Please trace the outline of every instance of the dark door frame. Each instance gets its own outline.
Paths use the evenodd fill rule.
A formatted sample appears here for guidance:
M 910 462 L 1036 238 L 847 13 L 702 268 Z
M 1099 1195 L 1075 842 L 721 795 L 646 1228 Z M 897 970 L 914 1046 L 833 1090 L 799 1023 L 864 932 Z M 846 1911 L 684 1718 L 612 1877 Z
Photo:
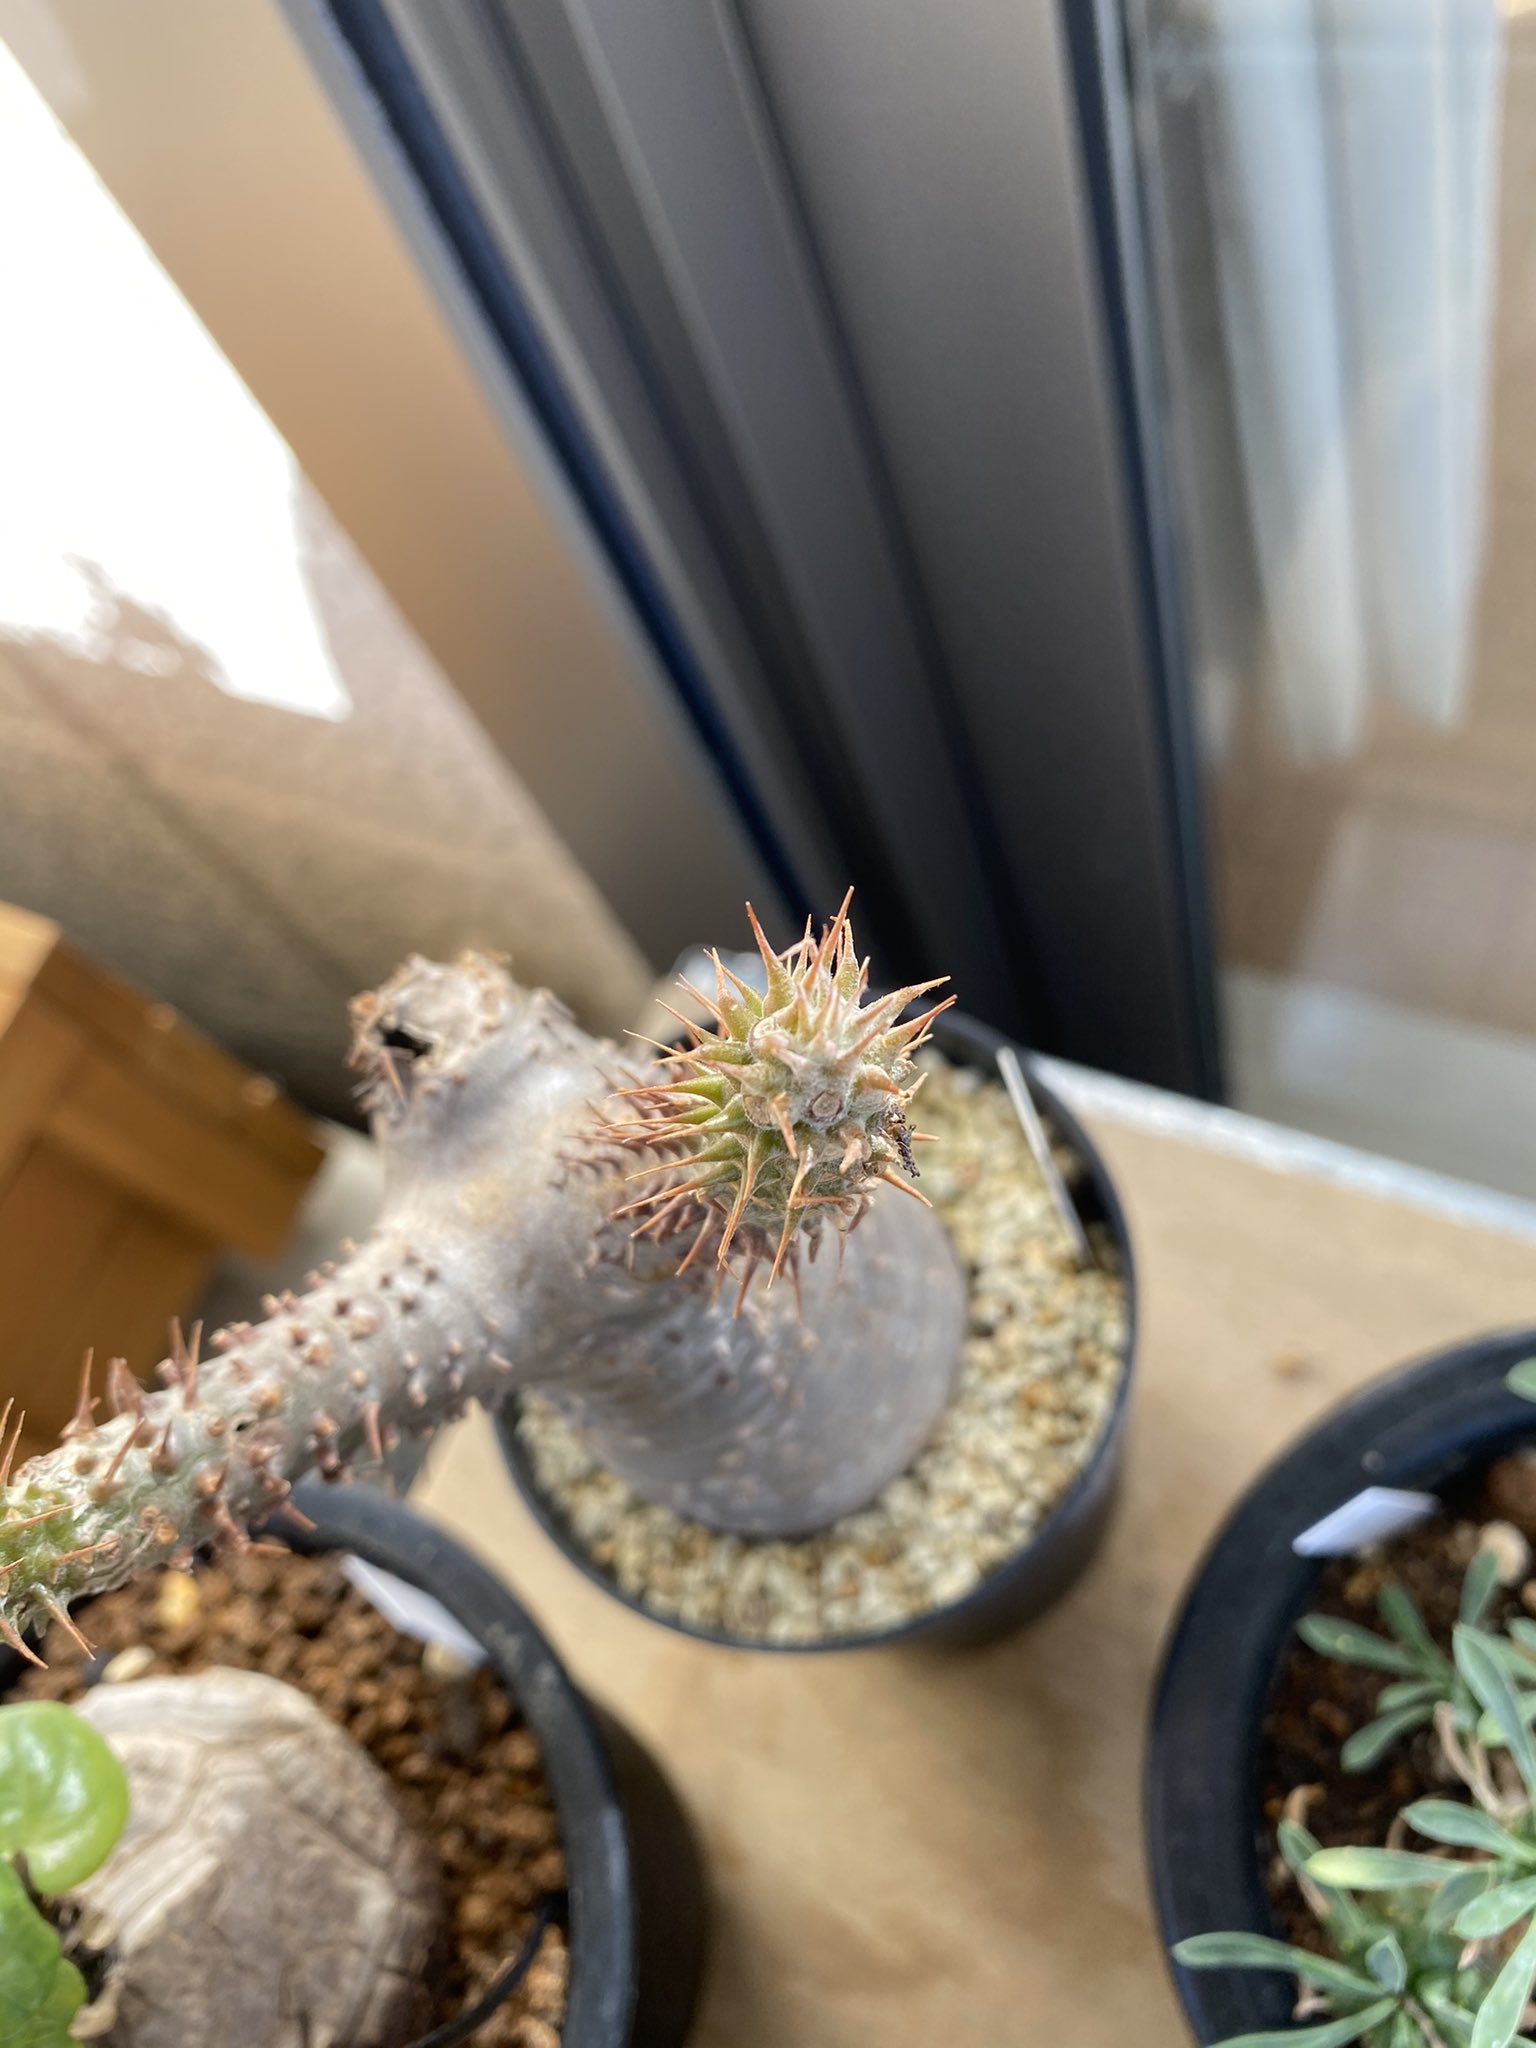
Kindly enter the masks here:
M 901 0 L 515 0 L 287 0 L 290 16 L 477 349 L 483 374 L 516 380 L 789 915 L 827 906 L 853 874 L 881 965 L 899 975 L 951 968 L 965 1005 L 1047 1050 L 1207 1096 L 1221 1088 L 1195 780 L 1141 393 L 1135 390 L 1103 85 L 1051 8 Z

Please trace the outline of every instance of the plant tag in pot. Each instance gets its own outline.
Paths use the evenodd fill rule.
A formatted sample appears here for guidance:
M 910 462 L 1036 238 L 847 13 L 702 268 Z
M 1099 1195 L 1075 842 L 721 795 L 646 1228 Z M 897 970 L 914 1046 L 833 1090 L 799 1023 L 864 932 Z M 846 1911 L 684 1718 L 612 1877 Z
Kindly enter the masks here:
M 452 1653 L 470 1670 L 485 1662 L 485 1650 L 434 1597 L 351 1554 L 342 1561 L 343 1574 L 397 1630 L 429 1645 L 436 1645 Z
M 1303 1557 L 1324 1557 L 1348 1555 L 1414 1527 L 1438 1511 L 1440 1504 L 1435 1494 L 1370 1485 L 1293 1538 L 1292 1550 Z

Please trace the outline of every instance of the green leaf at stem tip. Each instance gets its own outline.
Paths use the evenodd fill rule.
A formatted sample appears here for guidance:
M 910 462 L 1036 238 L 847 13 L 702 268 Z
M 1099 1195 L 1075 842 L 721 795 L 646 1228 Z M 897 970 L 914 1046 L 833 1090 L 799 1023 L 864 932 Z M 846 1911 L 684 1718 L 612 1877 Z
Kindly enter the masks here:
M 1459 1607 L 1459 1620 L 1464 1624 L 1476 1627 L 1483 1620 L 1496 1588 L 1498 1577 L 1498 1557 L 1491 1547 L 1477 1549 L 1463 1577 Z
M 1339 1760 L 1342 1769 L 1352 1773 L 1370 1770 L 1402 1736 L 1428 1723 L 1433 1717 L 1433 1706 L 1428 1702 L 1400 1707 L 1366 1724 L 1352 1733 L 1341 1747 Z
M 1317 1882 L 1350 1890 L 1379 1891 L 1438 1885 L 1456 1875 L 1459 1867 L 1454 1861 L 1406 1851 L 1350 1846 L 1321 1849 L 1307 1862 L 1306 1875 Z
M 1283 1817 L 1277 1826 L 1277 1843 L 1281 1856 L 1295 1876 L 1303 1875 L 1306 1861 L 1321 1847 L 1318 1841 L 1303 1825 Z
M 129 1797 L 127 1778 L 118 1759 L 96 1729 L 64 1705 L 53 1702 L 27 1702 L 0 1707 L 0 1855 L 25 1854 L 30 1882 L 41 1895 L 57 1895 L 73 1889 L 100 1867 L 117 1842 L 127 1816 Z
M 1240 2035 L 1217 2044 L 1217 2048 L 1345 2048 L 1391 2018 L 1397 2008 L 1396 1998 L 1385 1998 L 1356 2013 L 1313 2027 L 1293 2028 Z
M 1536 1975 L 1536 1922 L 1532 1922 L 1500 1970 L 1478 2009 L 1472 2033 L 1472 2048 L 1506 2048 L 1515 2037 Z
M 1454 1921 L 1454 1931 L 1462 1940 L 1480 1940 L 1497 1936 L 1536 1909 L 1536 1878 L 1524 1878 L 1496 1885 L 1462 1907 Z
M 1512 1392 L 1521 1398 L 1536 1401 L 1536 1357 L 1531 1357 L 1517 1363 L 1506 1376 L 1505 1385 Z
M 1358 1624 L 1329 1615 L 1311 1614 L 1302 1617 L 1296 1624 L 1296 1631 L 1307 1645 L 1321 1654 L 1343 1661 L 1404 1676 L 1425 1676 L 1424 1659 L 1411 1654 L 1400 1644 Z
M 76 1967 L 62 1955 L 58 1934 L 41 1916 L 12 1865 L 0 1857 L 0 2042 L 11 2048 L 75 2048 L 68 2027 L 85 1998 L 85 1986 Z
M 1416 1603 L 1400 1584 L 1393 1581 L 1381 1589 L 1377 1597 L 1378 1612 L 1391 1635 L 1423 1663 L 1438 1661 L 1443 1655 L 1431 1636 Z
M 1455 1629 L 1454 1646 L 1457 1667 L 1483 1708 L 1494 1716 L 1530 1797 L 1536 1801 L 1536 1746 L 1524 1721 L 1519 1695 L 1498 1654 L 1498 1647 L 1489 1637 L 1463 1623 Z
M 1387 1933 L 1372 1944 L 1364 1959 L 1366 1968 L 1373 1980 L 1385 1991 L 1394 1995 L 1402 1994 L 1407 1982 L 1407 1965 L 1403 1950 L 1394 1935 Z
M 1509 1833 L 1481 1808 L 1458 1801 L 1425 1797 L 1404 1808 L 1401 1817 L 1422 1836 L 1445 1845 L 1478 1849 L 1493 1856 L 1536 1867 L 1536 1849 Z
M 1188 1968 L 1249 1968 L 1287 1971 L 1325 1989 L 1354 1998 L 1370 1998 L 1379 1994 L 1380 1982 L 1335 1960 L 1266 1936 L 1242 1932 L 1215 1932 L 1189 1937 L 1175 1945 L 1171 1953 L 1178 1962 Z

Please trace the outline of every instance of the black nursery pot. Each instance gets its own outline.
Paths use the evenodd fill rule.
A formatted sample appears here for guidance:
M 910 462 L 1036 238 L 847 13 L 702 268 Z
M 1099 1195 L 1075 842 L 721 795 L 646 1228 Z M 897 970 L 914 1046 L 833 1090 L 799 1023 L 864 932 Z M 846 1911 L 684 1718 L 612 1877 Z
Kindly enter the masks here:
M 1295 1555 L 1292 1539 L 1370 1485 L 1432 1492 L 1536 1435 L 1536 1408 L 1505 1390 L 1508 1369 L 1536 1350 L 1536 1329 L 1491 1336 L 1429 1357 L 1364 1389 L 1310 1430 L 1257 1480 L 1220 1530 L 1193 1580 L 1167 1644 L 1154 1698 L 1145 1780 L 1145 1821 L 1151 1888 L 1164 1945 L 1207 1930 L 1278 1934 L 1264 1890 L 1259 1774 L 1264 1707 L 1294 1623 L 1309 1606 L 1322 1561 Z M 1287 2025 L 1293 2000 L 1289 1979 L 1280 1974 L 1171 1968 L 1194 2039 L 1201 2044 Z
M 295 1518 L 270 1530 L 303 1554 L 346 1551 L 432 1595 L 480 1643 L 536 1739 L 557 1812 L 566 1864 L 571 1975 L 561 2048 L 681 2048 L 689 2029 L 704 1957 L 706 1899 L 698 1851 L 679 1803 L 653 1761 L 620 1724 L 582 1698 L 538 1629 L 499 1580 L 452 1539 L 385 1495 L 364 1486 L 333 1488 L 311 1480 L 295 1488 L 294 1503 L 313 1526 L 302 1530 Z M 0 1695 L 9 1689 L 19 1672 L 15 1655 L 0 1655 Z
M 1136 1299 L 1132 1248 L 1122 1208 L 1107 1166 L 1081 1124 L 1041 1080 L 1027 1051 L 1015 1046 L 1035 1103 L 1047 1123 L 1083 1164 L 1072 1195 L 1085 1226 L 1106 1225 L 1126 1294 L 1126 1359 L 1113 1410 L 1091 1458 L 1028 1544 L 998 1565 L 967 1595 L 890 1629 L 797 1643 L 770 1643 L 652 1613 L 599 1569 L 572 1535 L 557 1507 L 540 1489 L 517 1433 L 516 1404 L 509 1404 L 497 1420 L 501 1447 L 514 1483 L 547 1535 L 576 1567 L 602 1589 L 646 1619 L 696 1639 L 735 1649 L 800 1655 L 916 1644 L 938 1648 L 976 1648 L 1020 1629 L 1061 1597 L 1085 1568 L 1103 1540 L 1117 1489 L 1135 1353 Z M 947 1059 L 997 1075 L 996 1054 L 1011 1041 L 981 1021 L 951 1012 L 934 1023 L 934 1042 Z

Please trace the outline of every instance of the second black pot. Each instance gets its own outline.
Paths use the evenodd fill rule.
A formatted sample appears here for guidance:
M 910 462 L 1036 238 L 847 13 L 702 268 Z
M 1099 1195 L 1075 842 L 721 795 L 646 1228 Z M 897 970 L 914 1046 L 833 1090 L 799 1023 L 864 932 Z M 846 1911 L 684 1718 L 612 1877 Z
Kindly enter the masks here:
M 388 1496 L 365 1486 L 332 1487 L 310 1479 L 294 1489 L 294 1503 L 310 1526 L 278 1516 L 268 1530 L 305 1554 L 348 1552 L 433 1596 L 478 1641 L 535 1737 L 557 1812 L 566 1867 L 571 1974 L 561 2048 L 682 2048 L 691 2020 L 704 1958 L 706 1898 L 699 1854 L 680 1806 L 655 1764 L 623 1727 L 583 1699 L 535 1625 L 499 1580 L 451 1538 Z M 0 1649 L 0 1698 L 20 1671 L 16 1654 Z
M 1536 1434 L 1536 1406 L 1509 1393 L 1503 1384 L 1510 1367 L 1536 1350 L 1536 1329 L 1486 1337 L 1429 1357 L 1365 1388 L 1309 1431 L 1256 1481 L 1221 1528 L 1196 1574 L 1168 1641 L 1154 1697 L 1145 1781 L 1145 1823 L 1150 1882 L 1164 1947 L 1198 1932 L 1231 1930 L 1277 1935 L 1262 1880 L 1265 1849 L 1259 1814 L 1263 1714 L 1292 1629 L 1311 1601 L 1322 1560 L 1295 1555 L 1292 1540 L 1369 1485 L 1433 1492 Z M 1170 1966 L 1193 2037 L 1200 2044 L 1287 2025 L 1294 2000 L 1292 1982 L 1281 1973 L 1191 1970 Z
M 1089 1461 L 1050 1512 L 1032 1541 L 994 1568 L 966 1595 L 887 1630 L 778 1645 L 657 1615 L 622 1590 L 595 1565 L 538 1484 L 517 1433 L 514 1403 L 497 1419 L 501 1445 L 512 1479 L 539 1523 L 574 1566 L 613 1597 L 648 1619 L 705 1642 L 757 1652 L 811 1654 L 917 1643 L 944 1648 L 976 1647 L 1021 1628 L 1060 1598 L 1083 1571 L 1104 1538 L 1118 1483 L 1135 1356 L 1136 1294 L 1132 1248 L 1120 1200 L 1104 1160 L 1080 1123 L 1038 1076 L 1026 1051 L 1015 1047 L 1039 1112 L 1083 1163 L 1073 1196 L 1085 1226 L 1106 1226 L 1126 1293 L 1126 1359 L 1113 1410 Z M 985 1023 L 951 1012 L 935 1022 L 934 1041 L 946 1058 L 997 1075 L 997 1053 L 1011 1041 Z

